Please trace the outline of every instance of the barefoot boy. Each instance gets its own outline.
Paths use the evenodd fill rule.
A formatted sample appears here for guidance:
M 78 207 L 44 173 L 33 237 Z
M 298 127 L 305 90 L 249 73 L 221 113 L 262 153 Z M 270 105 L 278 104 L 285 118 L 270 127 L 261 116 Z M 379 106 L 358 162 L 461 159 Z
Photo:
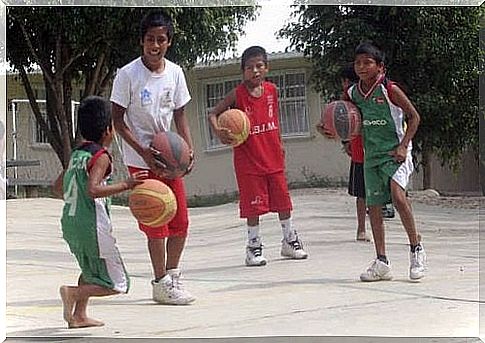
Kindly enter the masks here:
M 78 328 L 104 325 L 104 323 L 87 316 L 87 306 L 89 298 L 95 296 L 105 296 L 128 292 L 129 280 L 113 236 L 109 208 L 109 196 L 128 190 L 141 183 L 147 172 L 141 172 L 126 180 L 115 184 L 108 183 L 112 168 L 112 159 L 106 148 L 110 145 L 114 134 L 111 115 L 111 104 L 102 98 L 91 96 L 81 102 L 78 113 L 78 125 L 84 140 L 73 150 L 68 167 L 57 180 L 54 187 L 57 194 L 62 193 L 65 202 L 61 221 L 63 237 L 77 260 L 81 270 L 77 286 L 60 286 L 60 294 L 63 304 L 63 316 L 69 328 Z

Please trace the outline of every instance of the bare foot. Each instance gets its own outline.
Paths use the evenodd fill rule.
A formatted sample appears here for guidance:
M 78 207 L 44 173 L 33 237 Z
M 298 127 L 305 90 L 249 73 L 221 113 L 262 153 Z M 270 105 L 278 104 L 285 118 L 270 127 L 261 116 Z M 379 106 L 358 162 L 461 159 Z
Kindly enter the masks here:
M 371 237 L 368 233 L 360 231 L 357 234 L 356 240 L 359 241 L 371 242 Z
M 71 322 L 69 322 L 69 328 L 78 328 L 97 327 L 104 326 L 104 323 L 98 320 L 91 318 L 82 318 L 78 319 L 72 318 Z
M 63 305 L 63 317 L 66 322 L 70 323 L 72 320 L 73 309 L 76 301 L 74 296 L 73 291 L 69 286 L 61 286 L 59 290 Z

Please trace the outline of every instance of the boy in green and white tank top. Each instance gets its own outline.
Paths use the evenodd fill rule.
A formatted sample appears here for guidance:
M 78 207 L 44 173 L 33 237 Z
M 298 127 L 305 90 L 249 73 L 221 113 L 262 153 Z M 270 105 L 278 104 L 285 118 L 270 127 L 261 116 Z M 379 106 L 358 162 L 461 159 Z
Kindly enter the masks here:
M 112 124 L 110 103 L 101 97 L 88 97 L 81 102 L 78 112 L 78 125 L 84 141 L 73 150 L 67 169 L 60 175 L 55 184 L 55 193 L 63 194 L 64 204 L 61 222 L 63 237 L 79 264 L 81 271 L 77 286 L 61 286 L 60 290 L 64 311 L 64 318 L 70 328 L 101 326 L 103 322 L 87 317 L 86 311 L 89 298 L 93 296 L 104 296 L 127 292 L 129 287 L 129 279 L 124 266 L 113 236 L 109 209 L 110 203 L 109 196 L 128 190 L 141 183 L 144 173 L 115 184 L 109 182 L 112 169 L 112 159 L 106 148 L 111 143 L 114 132 Z
M 369 43 L 362 43 L 357 47 L 355 52 L 354 69 L 359 78 L 359 82 L 348 90 L 347 99 L 355 103 L 362 115 L 362 129 L 364 148 L 364 173 L 366 193 L 366 204 L 369 208 L 369 212 L 377 256 L 370 266 L 360 277 L 362 281 L 371 281 L 388 280 L 392 278 L 389 260 L 386 255 L 384 226 L 381 207 L 392 200 L 399 213 L 403 225 L 407 233 L 410 245 L 410 278 L 414 280 L 424 277 L 426 266 L 426 255 L 423 247 L 419 240 L 414 219 L 409 202 L 406 196 L 406 188 L 414 168 L 411 155 L 412 147 L 411 141 L 417 130 L 420 120 L 420 116 L 408 98 L 400 88 L 386 79 L 384 72 L 384 54 L 375 46 Z M 407 128 L 405 123 L 407 119 Z

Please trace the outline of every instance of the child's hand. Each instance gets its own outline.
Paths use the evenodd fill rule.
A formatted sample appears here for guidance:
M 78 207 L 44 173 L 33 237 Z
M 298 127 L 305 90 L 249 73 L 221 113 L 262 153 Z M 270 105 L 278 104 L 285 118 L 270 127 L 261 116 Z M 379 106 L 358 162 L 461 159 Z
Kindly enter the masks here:
M 401 145 L 398 145 L 396 149 L 388 153 L 390 154 L 390 155 L 394 157 L 394 158 L 397 163 L 402 163 L 406 160 L 407 154 L 407 148 Z
M 166 177 L 169 174 L 167 170 L 166 171 L 167 167 L 161 160 L 156 157 L 160 155 L 160 152 L 152 147 L 149 147 L 144 149 L 143 154 L 143 158 L 152 172 L 162 177 Z
M 190 159 L 189 166 L 188 166 L 186 171 L 184 175 L 184 176 L 189 174 L 192 170 L 194 165 L 195 159 L 193 150 L 190 150 Z
M 127 186 L 128 189 L 132 189 L 136 186 L 144 182 L 142 181 L 148 178 L 148 170 L 142 170 L 132 174 L 125 182 L 126 182 Z
M 223 144 L 232 145 L 236 143 L 236 139 L 234 137 L 232 133 L 229 129 L 220 127 L 216 129 L 216 134 L 220 140 Z
M 320 123 L 319 122 L 316 126 L 317 131 L 324 136 L 329 139 L 336 139 L 336 136 L 330 131 L 326 128 L 325 128 L 324 124 Z

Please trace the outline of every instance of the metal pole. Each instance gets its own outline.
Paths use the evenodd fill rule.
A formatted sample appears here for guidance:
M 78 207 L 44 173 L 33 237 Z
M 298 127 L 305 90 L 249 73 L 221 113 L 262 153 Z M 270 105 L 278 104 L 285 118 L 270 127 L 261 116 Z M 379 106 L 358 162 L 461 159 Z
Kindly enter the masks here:
M 17 160 L 17 117 L 16 112 L 17 108 L 15 100 L 12 100 L 12 128 L 13 150 L 13 160 Z M 18 168 L 14 166 L 14 179 L 17 180 L 18 176 Z M 17 182 L 14 187 L 15 191 L 15 196 L 18 196 L 18 187 Z

